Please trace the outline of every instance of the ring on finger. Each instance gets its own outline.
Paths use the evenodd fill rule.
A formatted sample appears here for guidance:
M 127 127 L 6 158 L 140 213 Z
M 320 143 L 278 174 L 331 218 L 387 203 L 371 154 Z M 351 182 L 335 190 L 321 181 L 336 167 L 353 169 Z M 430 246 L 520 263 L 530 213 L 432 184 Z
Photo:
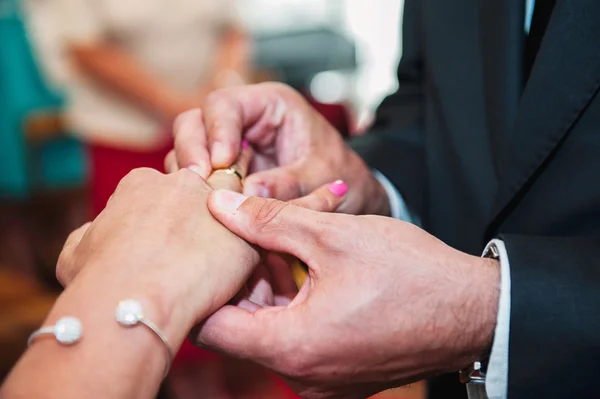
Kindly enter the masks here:
M 213 172 L 213 173 L 222 172 L 231 175 L 235 175 L 239 180 L 241 185 L 243 186 L 244 177 L 243 176 L 236 165 L 234 165 L 228 168 L 218 169 Z

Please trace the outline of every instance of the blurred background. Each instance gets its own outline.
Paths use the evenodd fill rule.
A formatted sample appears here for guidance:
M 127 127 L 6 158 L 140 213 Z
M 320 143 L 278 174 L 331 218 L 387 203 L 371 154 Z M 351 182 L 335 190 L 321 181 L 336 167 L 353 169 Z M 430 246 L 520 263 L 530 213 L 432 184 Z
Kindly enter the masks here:
M 28 334 L 39 326 L 60 290 L 53 273 L 57 258 L 68 233 L 100 213 L 121 178 L 132 168 L 145 166 L 162 170 L 163 158 L 172 146 L 171 127 L 174 116 L 187 109 L 200 106 L 208 92 L 218 88 L 265 81 L 283 81 L 300 91 L 345 137 L 364 133 L 380 100 L 396 88 L 395 68 L 401 53 L 400 38 L 402 0 L 112 0 L 0 0 L 0 213 L 0 381 L 23 351 Z M 160 396 L 166 398 L 295 398 L 282 381 L 261 368 L 198 350 L 190 345 L 183 347 Z M 422 398 L 420 383 L 379 395 L 390 398 Z

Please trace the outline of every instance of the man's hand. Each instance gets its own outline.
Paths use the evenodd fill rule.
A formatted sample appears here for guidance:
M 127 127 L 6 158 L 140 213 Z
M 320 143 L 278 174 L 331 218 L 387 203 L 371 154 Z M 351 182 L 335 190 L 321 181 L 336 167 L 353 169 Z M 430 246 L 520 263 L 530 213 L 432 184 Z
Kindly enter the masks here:
M 499 268 L 496 261 L 471 256 L 455 250 L 413 225 L 384 217 L 323 214 L 273 200 L 246 197 L 232 192 L 218 190 L 211 195 L 208 206 L 215 217 L 237 235 L 267 250 L 294 255 L 308 264 L 311 277 L 288 306 L 259 307 L 250 309 L 228 306 L 215 313 L 197 333 L 196 339 L 200 345 L 259 362 L 287 377 L 298 393 L 307 398 L 361 398 L 390 387 L 397 386 L 439 373 L 455 371 L 484 356 L 490 347 L 496 320 L 499 292 Z
M 180 115 L 174 126 L 175 150 L 167 156 L 166 165 L 169 171 L 189 167 L 197 171 L 204 177 L 208 176 L 213 168 L 227 167 L 236 159 L 242 140 L 246 139 L 255 150 L 250 176 L 245 181 L 245 194 L 262 197 L 272 197 L 285 201 L 304 196 L 326 183 L 339 179 L 343 180 L 350 186 L 350 193 L 338 210 L 345 213 L 385 215 L 389 213 L 389 203 L 386 193 L 357 154 L 347 147 L 339 133 L 296 92 L 285 85 L 274 83 L 232 88 L 217 91 L 209 95 L 202 110 L 193 110 Z

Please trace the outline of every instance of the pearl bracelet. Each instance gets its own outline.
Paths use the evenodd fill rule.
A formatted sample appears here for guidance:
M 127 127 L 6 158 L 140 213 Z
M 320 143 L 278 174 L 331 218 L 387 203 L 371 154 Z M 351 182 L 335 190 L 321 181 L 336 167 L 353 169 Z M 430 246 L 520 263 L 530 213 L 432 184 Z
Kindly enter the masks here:
M 140 324 L 146 327 L 160 339 L 164 345 L 166 356 L 166 361 L 164 373 L 164 378 L 168 374 L 174 354 L 174 353 L 166 337 L 158 328 L 155 324 L 145 318 L 142 306 L 138 300 L 127 299 L 129 300 L 120 301 L 115 312 L 116 320 L 119 325 L 129 328 L 136 326 Z M 58 342 L 63 345 L 72 345 L 76 343 L 81 339 L 83 331 L 82 324 L 78 318 L 71 316 L 67 316 L 58 320 L 54 325 L 41 327 L 30 335 L 27 341 L 28 348 L 38 337 L 45 335 L 53 335 Z
M 140 324 L 146 327 L 158 337 L 162 342 L 164 346 L 166 354 L 166 362 L 163 378 L 167 376 L 170 369 L 172 360 L 174 356 L 174 352 L 171 347 L 166 337 L 158 328 L 155 324 L 145 318 L 142 306 L 137 300 L 129 299 L 119 302 L 119 303 L 116 309 L 116 319 L 119 324 L 125 327 L 133 327 Z
M 64 345 L 71 345 L 79 341 L 82 335 L 82 325 L 79 319 L 71 316 L 67 316 L 58 320 L 54 325 L 41 327 L 30 335 L 27 341 L 27 346 L 29 347 L 37 337 L 50 334 L 54 336 L 58 342 Z

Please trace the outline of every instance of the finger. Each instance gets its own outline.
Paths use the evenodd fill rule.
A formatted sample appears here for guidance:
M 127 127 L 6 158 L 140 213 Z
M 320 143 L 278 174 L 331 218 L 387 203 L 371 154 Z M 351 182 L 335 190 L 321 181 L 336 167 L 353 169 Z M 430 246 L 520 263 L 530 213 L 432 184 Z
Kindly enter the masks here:
M 261 306 L 254 302 L 248 299 L 245 298 L 240 300 L 237 304 L 238 307 L 247 311 L 253 313 L 263 308 Z
M 253 150 L 247 143 L 242 150 L 235 164 L 229 168 L 216 170 L 210 175 L 207 181 L 214 189 L 226 189 L 238 192 L 243 191 L 243 181 L 247 174 L 252 157 Z
M 329 184 L 324 185 L 305 197 L 290 201 L 291 204 L 315 211 L 322 212 L 335 212 L 338 207 L 342 204 L 348 191 L 348 186 L 342 179 Z
M 240 147 L 240 142 L 245 130 L 249 129 L 247 137 L 252 143 L 256 143 L 262 146 L 270 146 L 274 140 L 277 128 L 281 125 L 287 108 L 282 93 L 287 88 L 282 85 L 267 83 L 217 91 L 210 95 L 205 104 L 204 118 L 207 132 L 212 164 L 216 168 L 221 168 L 231 164 L 236 157 Z
M 243 298 L 248 300 L 260 307 L 269 306 L 285 306 L 289 304 L 299 292 L 289 263 L 280 255 L 272 252 L 265 255 L 264 262 L 257 267 L 247 284 L 247 289 Z
M 316 256 L 315 248 L 322 246 L 333 228 L 335 221 L 340 215 L 315 212 L 282 202 L 277 200 L 248 197 L 228 190 L 215 190 L 209 197 L 209 208 L 214 217 L 238 236 L 266 250 L 291 254 L 306 262 Z
M 73 261 L 75 251 L 91 224 L 91 222 L 88 222 L 71 233 L 68 237 L 59 256 L 58 263 L 57 261 L 56 275 L 57 279 L 62 286 L 65 287 L 69 284 L 78 273 L 77 263 Z
M 247 140 L 242 140 L 240 153 L 237 160 L 234 166 L 243 177 L 244 179 L 248 176 L 251 164 L 253 159 L 254 151 L 252 147 Z
M 229 301 L 229 304 L 237 306 L 250 312 L 254 312 L 262 307 L 250 300 L 249 301 L 250 293 L 247 284 Z
M 269 271 L 266 266 L 263 264 L 258 266 L 247 283 L 249 294 L 247 298 L 250 301 L 261 306 L 274 306 L 274 298 L 273 287 L 271 283 L 272 278 Z
M 233 306 L 225 306 L 213 314 L 200 327 L 193 329 L 190 339 L 197 345 L 240 358 L 251 359 L 268 366 L 272 365 L 277 356 L 273 348 L 284 338 L 293 338 L 294 331 L 289 329 L 290 324 L 297 327 L 297 323 L 292 324 L 290 319 L 294 316 L 287 313 L 283 307 L 274 307 L 252 311 Z
M 176 154 L 175 150 L 171 150 L 167 155 L 165 158 L 164 163 L 164 167 L 167 174 L 174 173 L 179 169 L 177 161 Z
M 258 337 L 260 328 L 256 324 L 253 315 L 255 313 L 254 309 L 247 310 L 236 306 L 226 305 L 217 311 L 198 326 L 193 328 L 190 334 L 190 339 L 194 344 L 204 348 L 210 348 L 226 354 L 237 354 L 246 353 L 246 356 L 252 356 L 257 350 L 255 337 Z
M 209 176 L 212 170 L 210 161 L 210 157 L 207 146 L 206 133 L 203 121 L 201 109 L 194 109 L 185 112 L 178 116 L 174 123 L 174 127 L 173 131 L 174 137 L 174 144 L 177 163 L 179 168 L 188 168 L 197 173 L 205 179 Z
M 298 176 L 300 176 L 300 170 L 299 165 L 294 164 L 289 166 L 275 168 L 252 174 L 245 179 L 244 186 L 244 195 L 265 198 L 273 198 L 285 201 L 296 199 L 303 195 L 304 190 Z
M 204 111 L 205 109 L 204 120 L 206 125 L 207 131 L 208 148 L 210 149 L 210 156 L 211 164 L 215 169 L 227 167 L 238 157 L 244 128 L 243 113 L 241 105 L 235 98 L 229 95 L 229 92 L 221 91 L 216 92 L 209 96 L 205 104 Z
M 298 293 L 298 287 L 296 283 L 290 263 L 285 258 L 285 257 L 275 253 L 268 253 L 265 258 L 265 266 L 268 270 L 270 277 L 272 294 L 273 296 L 273 304 L 277 306 L 287 306 L 294 298 Z

